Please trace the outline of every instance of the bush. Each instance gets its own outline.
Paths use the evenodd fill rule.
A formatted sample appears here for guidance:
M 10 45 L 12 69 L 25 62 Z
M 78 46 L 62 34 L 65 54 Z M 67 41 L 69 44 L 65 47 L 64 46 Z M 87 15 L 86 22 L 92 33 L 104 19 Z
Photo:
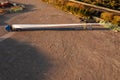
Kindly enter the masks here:
M 71 6 L 66 6 L 66 8 L 69 12 L 71 8 Z
M 112 23 L 120 26 L 120 16 L 114 16 Z
M 100 17 L 106 21 L 112 21 L 114 16 L 114 14 L 112 13 L 107 12 L 103 12 L 103 14 L 102 12 Z
M 79 8 L 78 7 L 74 7 L 74 11 L 76 15 L 77 14 L 79 10 Z

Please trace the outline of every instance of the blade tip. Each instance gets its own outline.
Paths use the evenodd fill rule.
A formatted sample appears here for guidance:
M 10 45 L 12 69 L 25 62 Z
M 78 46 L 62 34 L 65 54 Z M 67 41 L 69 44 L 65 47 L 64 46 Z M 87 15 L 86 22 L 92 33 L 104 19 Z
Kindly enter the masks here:
M 6 25 L 5 28 L 5 30 L 9 32 L 12 31 L 12 26 L 10 25 Z

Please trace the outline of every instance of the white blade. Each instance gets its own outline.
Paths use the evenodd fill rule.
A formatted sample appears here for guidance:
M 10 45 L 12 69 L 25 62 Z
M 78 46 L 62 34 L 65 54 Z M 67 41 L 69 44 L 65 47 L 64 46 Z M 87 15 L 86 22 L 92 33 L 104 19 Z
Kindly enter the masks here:
M 100 24 L 98 23 L 79 23 L 77 24 L 16 24 L 12 25 L 12 28 L 16 29 L 17 28 L 21 29 L 32 28 L 64 28 L 72 27 L 76 27 L 80 26 L 78 27 L 83 26 L 100 26 Z

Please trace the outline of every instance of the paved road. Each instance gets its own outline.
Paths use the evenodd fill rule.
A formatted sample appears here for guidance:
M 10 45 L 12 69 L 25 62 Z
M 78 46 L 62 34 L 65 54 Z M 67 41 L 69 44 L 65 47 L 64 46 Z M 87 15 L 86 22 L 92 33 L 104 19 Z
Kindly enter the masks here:
M 111 31 L 103 30 L 95 30 L 93 31 L 35 31 L 15 32 L 15 34 L 0 43 L 0 80 L 119 80 L 120 78 L 120 53 L 119 55 L 120 49 L 120 33 L 115 33 Z M 62 12 L 62 11 L 57 9 L 52 6 L 45 3 L 41 2 L 41 0 L 11 0 L 13 1 L 20 2 L 24 4 L 27 4 L 29 8 L 32 8 L 26 12 L 16 15 L 5 22 L 10 24 L 17 23 L 44 23 L 42 24 L 51 23 L 78 23 L 79 19 L 70 14 Z

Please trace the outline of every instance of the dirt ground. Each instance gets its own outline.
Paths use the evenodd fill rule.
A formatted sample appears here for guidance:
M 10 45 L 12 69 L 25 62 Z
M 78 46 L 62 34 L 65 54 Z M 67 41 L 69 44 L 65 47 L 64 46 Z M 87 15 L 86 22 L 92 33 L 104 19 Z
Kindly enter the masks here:
M 112 31 L 108 30 L 102 30 L 84 31 L 80 30 L 62 31 L 49 30 L 47 31 L 29 31 L 15 32 L 15 34 L 7 39 L 1 42 L 0 43 L 0 80 L 119 80 L 120 78 L 120 33 L 116 33 Z M 78 18 L 70 14 L 69 14 L 57 9 L 50 5 L 41 1 L 42 0 L 10 0 L 13 1 L 28 5 L 26 7 L 32 8 L 31 9 L 23 13 L 13 15 L 7 20 L 2 20 L 7 24 L 22 23 L 22 24 L 26 23 L 31 24 L 39 23 L 43 24 L 54 23 L 79 23 L 80 21 Z

